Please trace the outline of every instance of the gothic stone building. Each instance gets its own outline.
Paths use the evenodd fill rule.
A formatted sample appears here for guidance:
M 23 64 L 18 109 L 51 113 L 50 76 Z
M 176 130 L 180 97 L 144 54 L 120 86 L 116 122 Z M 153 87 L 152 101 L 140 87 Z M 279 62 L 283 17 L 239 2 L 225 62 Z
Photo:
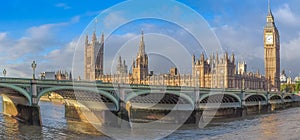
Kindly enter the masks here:
M 264 43 L 265 69 L 266 77 L 268 81 L 268 90 L 279 91 L 280 91 L 280 38 L 279 33 L 275 24 L 273 15 L 270 9 L 270 6 L 269 6 L 267 19 L 267 23 L 264 29 Z
M 104 45 L 104 36 L 102 33 L 102 37 L 100 41 L 99 42 L 96 36 L 96 33 L 94 32 L 92 37 L 92 41 L 90 43 L 87 35 L 85 40 L 84 65 L 84 79 L 89 80 L 94 80 L 101 75 L 103 75 L 103 63 Z
M 238 64 L 239 67 L 237 71 L 235 63 L 235 57 L 233 53 L 230 57 L 227 52 L 220 56 L 217 52 L 216 55 L 212 54 L 209 58 L 205 58 L 204 54 L 202 52 L 198 61 L 194 55 L 192 58 L 192 74 L 179 74 L 177 68 L 170 68 L 169 73 L 165 74 L 158 74 L 149 73 L 148 59 L 148 55 L 145 51 L 145 46 L 144 37 L 143 33 L 142 33 L 137 55 L 131 66 L 133 72 L 129 73 L 128 68 L 125 61 L 120 56 L 118 61 L 116 74 L 108 75 L 104 75 L 102 69 L 99 75 L 95 74 L 95 77 L 91 77 L 91 74 L 84 74 L 87 75 L 86 80 L 100 80 L 106 83 L 114 83 L 135 84 L 154 85 L 177 86 L 188 86 L 206 88 L 234 88 L 257 89 L 266 90 L 266 83 L 265 77 L 258 73 L 247 72 L 247 66 L 245 62 L 242 62 Z M 92 43 L 87 43 L 86 51 L 90 48 L 94 41 L 90 42 Z M 96 64 L 94 69 L 89 73 L 97 73 Z M 103 49 L 104 40 L 102 40 L 100 44 Z M 94 54 L 96 52 L 88 51 Z M 91 56 L 87 54 L 84 57 Z M 86 61 L 90 58 L 85 58 Z M 91 68 L 86 66 L 85 66 L 85 68 Z M 103 59 L 103 56 L 99 57 Z M 91 63 L 89 66 L 93 66 Z M 104 68 L 102 66 L 100 68 Z

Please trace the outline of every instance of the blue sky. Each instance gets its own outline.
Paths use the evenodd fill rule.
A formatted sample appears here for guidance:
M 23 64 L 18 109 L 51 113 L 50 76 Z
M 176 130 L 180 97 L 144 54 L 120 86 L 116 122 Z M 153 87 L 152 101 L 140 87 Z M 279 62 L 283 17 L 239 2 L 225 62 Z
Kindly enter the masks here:
M 30 67 L 30 63 L 35 59 L 38 63 L 37 72 L 48 71 L 53 71 L 61 69 L 69 71 L 72 69 L 72 59 L 74 51 L 74 47 L 81 34 L 90 22 L 99 14 L 104 10 L 123 1 L 119 0 L 91 0 L 87 1 L 79 0 L 76 1 L 72 0 L 42 0 L 38 1 L 34 0 L 21 1 L 17 0 L 11 0 L 9 1 L 3 1 L 0 6 L 0 51 L 3 52 L 0 56 L 1 61 L 0 70 L 6 68 L 8 72 L 8 76 L 19 77 L 29 77 L 31 72 Z M 220 41 L 222 48 L 230 52 L 235 52 L 238 58 L 248 61 L 249 69 L 255 71 L 258 69 L 263 72 L 263 29 L 267 12 L 267 0 L 177 0 L 190 7 L 204 17 Z M 300 48 L 298 45 L 300 42 L 300 10 L 298 6 L 300 3 L 298 0 L 272 0 L 271 5 L 275 20 L 281 36 L 281 47 L 282 67 L 295 76 L 300 72 L 300 66 L 297 62 L 300 58 L 299 51 L 294 51 Z M 132 23 L 118 29 L 115 36 L 111 36 L 111 40 L 116 40 L 109 45 L 118 46 L 130 39 L 135 38 L 139 35 L 140 31 L 135 29 L 142 28 L 148 33 L 161 33 L 166 35 L 175 34 L 167 32 L 168 24 L 156 20 L 150 21 L 145 21 L 141 20 Z M 117 13 L 112 13 L 114 20 L 120 20 L 126 16 Z M 191 41 L 178 41 L 183 44 L 187 44 Z M 176 26 L 170 30 L 181 31 Z M 188 18 L 187 13 L 181 13 L 183 17 Z M 139 5 L 133 5 L 133 7 L 138 9 Z M 149 42 L 147 46 L 152 46 Z M 181 36 L 176 37 L 181 39 Z

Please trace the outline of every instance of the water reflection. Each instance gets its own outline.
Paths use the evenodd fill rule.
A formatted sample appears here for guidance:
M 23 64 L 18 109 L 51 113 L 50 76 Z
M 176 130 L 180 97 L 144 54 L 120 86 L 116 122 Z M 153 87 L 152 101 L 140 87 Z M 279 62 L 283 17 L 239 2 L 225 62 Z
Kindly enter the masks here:
M 261 135 L 260 139 L 273 139 L 278 138 L 278 121 L 279 121 L 276 114 L 270 114 L 267 116 L 262 118 L 260 122 L 261 132 L 260 137 Z
M 164 139 L 189 139 L 193 140 L 204 139 L 222 139 L 226 140 L 241 139 L 253 140 L 260 139 L 300 139 L 300 120 L 299 116 L 300 112 L 300 108 L 290 108 L 290 109 L 278 111 L 271 114 L 255 115 L 242 118 L 233 118 L 216 122 L 214 122 L 207 127 L 200 129 L 194 126 L 185 126 L 183 127 Z M 25 125 L 19 122 L 14 118 L 0 114 L 0 139 L 14 139 L 18 140 L 31 139 L 55 139 L 59 140 L 70 139 L 109 139 L 97 131 L 94 127 L 89 124 L 77 121 L 67 120 L 64 115 L 65 108 L 63 104 L 58 104 L 50 102 L 40 102 L 41 118 L 43 127 Z M 0 95 L 0 110 L 2 113 L 2 98 Z M 139 134 L 142 135 L 147 136 L 147 134 Z
M 65 106 L 63 103 L 49 102 L 42 102 L 38 105 L 40 105 L 41 114 L 42 122 L 43 126 L 48 126 L 42 128 L 47 129 L 50 127 L 58 129 L 63 129 L 71 131 L 77 133 L 85 134 L 90 135 L 94 135 L 96 136 L 103 135 L 95 128 L 90 124 L 86 122 L 83 122 L 75 120 L 70 120 L 65 117 Z
M 33 139 L 59 139 L 57 140 L 64 139 L 97 139 L 101 138 L 108 139 L 100 134 L 93 126 L 87 123 L 75 121 L 70 121 L 65 118 L 65 109 L 64 104 L 58 103 L 46 102 L 42 101 L 39 103 L 42 123 L 42 127 L 36 126 L 25 125 L 25 124 L 19 122 L 14 118 L 3 114 L 2 102 L 2 98 L 0 95 L 0 139 L 12 139 L 16 140 Z

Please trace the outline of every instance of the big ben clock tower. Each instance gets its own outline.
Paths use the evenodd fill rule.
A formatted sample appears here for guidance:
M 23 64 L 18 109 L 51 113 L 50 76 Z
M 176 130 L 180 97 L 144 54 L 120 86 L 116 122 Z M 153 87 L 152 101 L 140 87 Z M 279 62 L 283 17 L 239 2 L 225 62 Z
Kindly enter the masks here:
M 269 1 L 267 21 L 266 25 L 264 29 L 264 54 L 265 68 L 265 72 L 266 78 L 268 81 L 268 90 L 277 91 L 281 90 L 280 89 L 280 45 L 279 34 L 276 26 L 274 20 L 270 7 L 270 3 Z

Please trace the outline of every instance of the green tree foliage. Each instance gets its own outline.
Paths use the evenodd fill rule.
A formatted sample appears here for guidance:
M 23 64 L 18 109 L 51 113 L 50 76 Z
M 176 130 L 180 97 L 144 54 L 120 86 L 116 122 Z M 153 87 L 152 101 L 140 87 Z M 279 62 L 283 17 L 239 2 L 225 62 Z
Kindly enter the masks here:
M 289 93 L 293 93 L 297 92 L 298 93 L 300 89 L 300 83 L 296 83 L 298 84 L 282 84 L 280 88 L 280 91 L 283 92 Z
M 297 82 L 295 86 L 295 92 L 297 92 L 297 94 L 300 90 L 300 82 Z

